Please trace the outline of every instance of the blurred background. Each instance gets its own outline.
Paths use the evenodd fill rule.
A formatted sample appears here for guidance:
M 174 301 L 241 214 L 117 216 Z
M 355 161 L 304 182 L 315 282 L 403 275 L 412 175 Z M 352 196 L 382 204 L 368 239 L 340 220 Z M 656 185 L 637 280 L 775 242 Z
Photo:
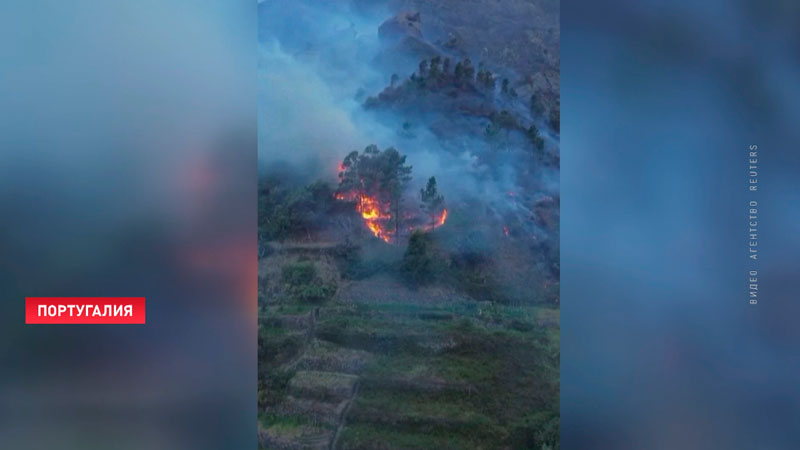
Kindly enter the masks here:
M 601 2 L 562 0 L 562 272 L 562 446 L 566 449 L 800 449 L 800 350 L 798 253 L 800 142 L 800 3 L 794 1 L 714 0 L 709 1 L 613 0 Z M 759 201 L 759 305 L 748 305 L 748 200 Z M 748 145 L 759 145 L 759 190 L 756 196 L 748 195 Z
M 211 449 L 256 447 L 256 37 L 256 3 L 252 1 L 58 1 L 0 1 L 0 321 L 0 449 L 62 448 L 67 449 Z M 146 326 L 24 326 L 25 296 L 145 296 L 148 303 Z
M 255 448 L 256 422 L 256 235 L 256 1 L 72 1 L 31 0 L 0 3 L 0 432 L 0 448 L 195 448 Z M 792 449 L 800 447 L 800 332 L 797 326 L 800 191 L 797 187 L 800 93 L 800 4 L 787 0 L 754 1 L 564 0 L 562 7 L 562 441 L 564 449 Z M 147 326 L 24 326 L 24 296 L 146 296 L 148 305 Z M 747 302 L 747 147 L 759 145 L 760 304 L 752 308 Z

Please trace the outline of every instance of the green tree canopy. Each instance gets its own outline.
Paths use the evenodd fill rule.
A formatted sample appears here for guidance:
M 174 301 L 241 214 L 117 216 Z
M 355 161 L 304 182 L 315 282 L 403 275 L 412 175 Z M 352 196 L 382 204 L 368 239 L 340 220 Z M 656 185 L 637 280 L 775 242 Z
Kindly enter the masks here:
M 340 182 L 338 190 L 342 195 L 353 193 L 375 199 L 391 213 L 395 234 L 399 232 L 402 219 L 401 211 L 403 194 L 411 178 L 412 166 L 406 164 L 406 156 L 400 154 L 395 148 L 391 147 L 382 151 L 375 145 L 370 145 L 361 153 L 355 151 L 346 156 L 342 164 L 342 170 L 339 174 Z

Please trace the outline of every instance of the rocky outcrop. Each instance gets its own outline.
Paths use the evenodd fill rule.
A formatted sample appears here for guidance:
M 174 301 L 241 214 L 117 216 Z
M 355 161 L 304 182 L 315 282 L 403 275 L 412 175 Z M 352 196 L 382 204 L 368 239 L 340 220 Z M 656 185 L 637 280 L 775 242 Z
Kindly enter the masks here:
M 378 31 L 380 40 L 383 48 L 375 58 L 375 62 L 387 70 L 402 73 L 406 71 L 409 66 L 413 67 L 422 59 L 429 59 L 441 53 L 436 47 L 426 40 L 423 35 L 421 13 L 414 11 L 404 11 L 384 21 Z
M 400 13 L 384 22 L 379 28 L 379 37 L 384 44 L 396 44 L 407 38 L 419 39 L 420 41 L 423 38 L 421 16 L 419 12 L 409 11 Z

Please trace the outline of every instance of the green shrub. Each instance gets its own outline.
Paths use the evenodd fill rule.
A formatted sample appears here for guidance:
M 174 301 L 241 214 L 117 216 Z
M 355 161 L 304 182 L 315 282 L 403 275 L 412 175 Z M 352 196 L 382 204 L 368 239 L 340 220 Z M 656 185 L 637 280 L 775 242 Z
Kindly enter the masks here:
M 313 263 L 309 262 L 300 262 L 282 267 L 282 281 L 291 286 L 295 286 L 312 283 L 318 278 L 317 270 Z
M 560 449 L 560 418 L 557 411 L 546 410 L 527 415 L 517 424 L 512 433 L 511 440 L 515 448 L 522 448 L 540 450 L 556 450 Z
M 380 272 L 387 270 L 389 265 L 384 261 L 379 258 L 374 258 L 366 260 L 362 258 L 361 251 L 359 247 L 349 242 L 339 245 L 335 248 L 334 253 L 337 258 L 338 267 L 343 277 L 350 280 L 360 280 L 365 279 Z
M 259 179 L 258 192 L 258 230 L 259 242 L 263 247 L 268 241 L 277 240 L 282 241 L 288 239 L 308 236 L 319 229 L 324 222 L 324 218 L 330 211 L 333 206 L 333 192 L 327 183 L 319 181 L 306 186 L 293 186 L 273 178 L 264 177 Z
M 434 280 L 434 260 L 431 237 L 427 233 L 417 230 L 412 233 L 406 250 L 402 260 L 401 269 L 403 277 L 413 286 L 417 286 L 429 283 Z
M 473 298 L 480 301 L 487 301 L 503 303 L 507 302 L 502 288 L 496 280 L 491 268 L 492 264 L 488 257 L 482 252 L 469 251 L 451 255 L 450 270 L 454 285 L 462 291 Z
M 329 299 L 335 294 L 336 288 L 332 283 L 325 283 L 319 276 L 315 265 L 310 262 L 300 262 L 282 267 L 282 279 L 288 296 L 294 301 L 304 303 L 321 303 Z
M 265 370 L 259 372 L 258 383 L 258 389 L 257 398 L 259 410 L 263 410 L 271 406 L 275 406 L 283 399 L 288 389 L 289 380 L 293 377 L 294 371 L 271 371 Z

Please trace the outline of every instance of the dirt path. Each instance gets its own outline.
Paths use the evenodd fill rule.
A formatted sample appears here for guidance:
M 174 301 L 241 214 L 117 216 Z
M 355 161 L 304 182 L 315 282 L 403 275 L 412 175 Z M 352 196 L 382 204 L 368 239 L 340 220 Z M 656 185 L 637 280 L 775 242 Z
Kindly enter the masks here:
M 349 397 L 343 399 L 344 404 L 337 416 L 331 416 L 332 434 L 313 435 L 290 438 L 294 445 L 304 448 L 334 450 L 337 445 L 346 423 L 347 416 L 358 394 L 360 386 L 360 376 L 353 385 Z M 283 365 L 280 369 L 288 371 L 296 370 L 309 354 L 309 346 L 313 345 L 316 338 L 317 321 L 320 315 L 320 307 L 315 307 L 309 312 L 307 326 L 304 332 L 305 336 L 305 346 L 294 358 Z M 315 372 L 334 376 L 353 377 L 352 374 L 336 371 L 332 368 L 316 368 L 312 370 L 322 370 L 325 372 Z M 303 369 L 297 375 L 310 373 Z
M 356 382 L 353 391 L 352 395 L 348 401 L 346 406 L 342 412 L 339 418 L 338 424 L 332 441 L 330 446 L 330 450 L 335 450 L 342 431 L 346 423 L 346 418 L 349 411 L 358 394 L 360 382 Z

